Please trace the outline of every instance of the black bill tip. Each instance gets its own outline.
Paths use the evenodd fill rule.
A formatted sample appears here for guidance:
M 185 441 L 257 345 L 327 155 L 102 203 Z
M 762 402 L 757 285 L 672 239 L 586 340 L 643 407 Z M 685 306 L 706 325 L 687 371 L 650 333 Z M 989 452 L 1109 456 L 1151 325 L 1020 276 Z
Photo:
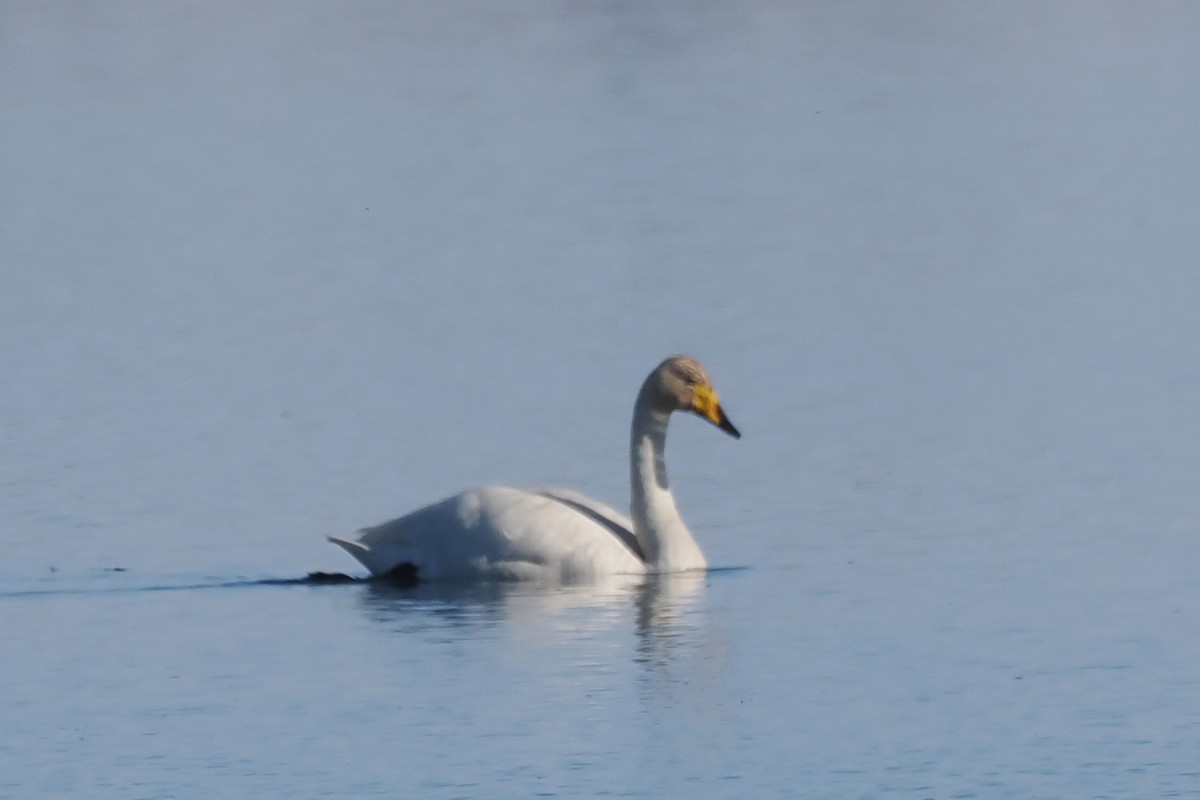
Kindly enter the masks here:
M 737 428 L 732 424 L 722 409 L 718 408 L 718 414 L 719 420 L 716 427 L 735 438 L 740 439 L 741 435 Z

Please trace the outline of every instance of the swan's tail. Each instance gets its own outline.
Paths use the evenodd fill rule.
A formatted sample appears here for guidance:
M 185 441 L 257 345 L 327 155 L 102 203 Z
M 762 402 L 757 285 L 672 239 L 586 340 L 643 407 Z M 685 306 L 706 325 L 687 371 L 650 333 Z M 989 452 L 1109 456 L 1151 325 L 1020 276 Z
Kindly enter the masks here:
M 379 547 L 372 547 L 368 542 L 348 540 L 333 536 L 327 536 L 327 540 L 341 547 L 370 571 L 374 577 L 386 577 L 399 565 L 405 563 L 404 553 L 387 546 Z M 410 569 L 416 569 L 409 563 Z
M 327 536 L 327 541 L 341 546 L 353 555 L 358 551 L 365 550 L 365 546 L 359 542 L 340 538 L 333 536 Z
M 333 536 L 326 536 L 328 541 L 341 547 L 363 565 L 369 569 L 372 569 L 372 561 L 370 548 L 360 542 L 341 538 Z

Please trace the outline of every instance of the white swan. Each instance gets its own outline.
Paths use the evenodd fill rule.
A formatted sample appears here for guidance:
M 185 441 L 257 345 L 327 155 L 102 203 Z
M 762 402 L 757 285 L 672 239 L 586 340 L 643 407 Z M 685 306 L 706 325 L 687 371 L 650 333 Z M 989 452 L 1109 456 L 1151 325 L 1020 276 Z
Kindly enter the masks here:
M 705 369 L 692 357 L 677 355 L 664 360 L 645 380 L 635 402 L 631 430 L 631 521 L 612 508 L 573 491 L 553 488 L 522 489 L 494 486 L 470 489 L 399 518 L 361 531 L 359 540 L 328 537 L 360 561 L 376 577 L 388 577 L 405 583 L 429 580 L 536 580 L 574 583 L 592 581 L 609 575 L 705 569 L 707 560 L 681 518 L 667 483 L 664 456 L 669 415 L 676 410 L 692 411 L 738 439 L 741 435 L 727 418 Z

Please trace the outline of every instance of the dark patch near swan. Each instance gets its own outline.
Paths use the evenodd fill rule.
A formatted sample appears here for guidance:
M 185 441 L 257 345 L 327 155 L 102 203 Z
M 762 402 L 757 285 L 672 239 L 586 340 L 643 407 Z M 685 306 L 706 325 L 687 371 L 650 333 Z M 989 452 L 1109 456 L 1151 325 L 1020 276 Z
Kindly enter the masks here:
M 309 572 L 305 578 L 299 579 L 283 579 L 278 582 L 285 583 L 324 584 L 335 584 L 356 583 L 361 582 L 365 579 L 353 577 L 344 573 L 334 573 L 319 571 Z
M 416 586 L 420 582 L 419 575 L 419 568 L 414 564 L 410 562 L 403 562 L 378 578 L 378 580 L 393 586 L 404 588 L 408 588 Z

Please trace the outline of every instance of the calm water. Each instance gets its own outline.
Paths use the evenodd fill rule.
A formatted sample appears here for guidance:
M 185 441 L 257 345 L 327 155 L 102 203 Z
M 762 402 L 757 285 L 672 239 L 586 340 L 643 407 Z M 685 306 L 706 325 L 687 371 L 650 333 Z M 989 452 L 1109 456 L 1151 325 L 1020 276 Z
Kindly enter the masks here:
M 1091 2 L 1048 3 L 126 3 L 0 4 L 0 797 L 526 797 L 1099 798 L 1200 797 L 1200 242 L 1200 6 Z M 357 570 L 325 541 L 479 482 L 558 483 L 624 504 L 628 416 L 638 383 L 663 356 L 680 350 L 705 360 L 744 439 L 737 443 L 692 418 L 673 425 L 669 466 L 681 507 L 717 570 L 705 576 L 576 588 L 385 589 L 285 583 L 312 570 Z

